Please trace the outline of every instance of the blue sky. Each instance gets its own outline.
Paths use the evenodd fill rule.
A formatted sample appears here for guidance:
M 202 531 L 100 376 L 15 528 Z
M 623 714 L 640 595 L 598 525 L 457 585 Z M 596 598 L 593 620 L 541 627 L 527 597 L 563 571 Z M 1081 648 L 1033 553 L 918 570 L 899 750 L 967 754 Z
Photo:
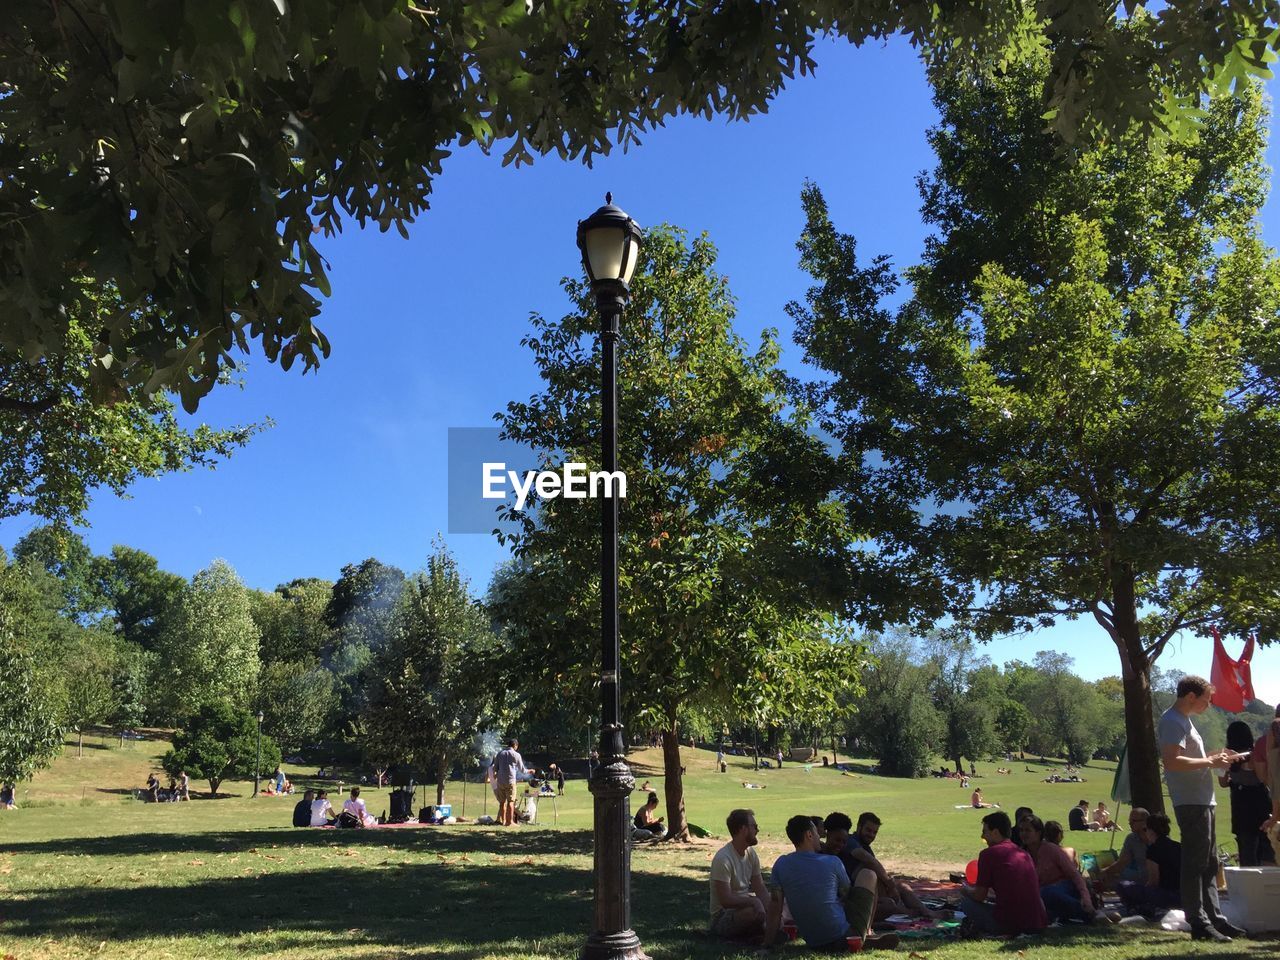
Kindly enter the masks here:
M 901 267 L 917 260 L 924 235 L 914 177 L 932 164 L 924 133 L 935 118 L 921 68 L 905 42 L 882 47 L 821 46 L 818 74 L 793 81 L 767 114 L 736 124 L 683 118 L 647 135 L 641 148 L 599 159 L 591 169 L 545 157 L 518 171 L 469 148 L 447 159 L 429 212 L 411 229 L 411 240 L 354 227 L 326 246 L 335 291 L 319 321 L 333 343 L 333 355 L 316 375 L 285 374 L 260 357 L 249 358 L 243 390 L 220 389 L 202 403 L 199 419 L 221 425 L 272 418 L 276 424 L 217 470 L 167 476 L 135 484 L 130 500 L 99 496 L 90 512 L 86 541 L 100 554 L 120 542 L 149 551 L 168 569 L 188 577 L 218 557 L 229 561 L 249 585 L 267 589 L 300 575 L 336 578 L 342 565 L 373 556 L 411 571 L 423 564 L 436 535 L 447 531 L 446 448 L 448 427 L 486 427 L 509 400 L 527 398 L 538 386 L 528 353 L 518 345 L 532 311 L 556 316 L 568 307 L 558 280 L 579 270 L 574 227 L 613 191 L 616 201 L 644 226 L 666 221 L 712 237 L 739 304 L 738 330 L 752 343 L 765 327 L 779 327 L 786 347 L 783 363 L 796 370 L 800 360 L 782 307 L 807 289 L 793 246 L 803 225 L 798 195 L 806 177 L 822 186 L 839 229 L 857 235 L 861 257 L 888 252 Z M 993 644 L 987 652 L 997 663 L 1052 648 L 1070 653 L 1086 678 L 1119 672 L 1116 653 L 1097 625 L 1084 621 Z M 473 534 L 446 537 L 477 593 L 506 552 L 489 536 Z M 1162 666 L 1208 673 L 1208 643 L 1191 637 L 1165 654 Z M 1280 648 L 1255 655 L 1255 685 L 1269 703 L 1280 699 Z M 35 524 L 27 518 L 0 521 L 0 542 L 8 547 Z M 1273 245 L 1280 236 L 1280 209 L 1263 216 Z

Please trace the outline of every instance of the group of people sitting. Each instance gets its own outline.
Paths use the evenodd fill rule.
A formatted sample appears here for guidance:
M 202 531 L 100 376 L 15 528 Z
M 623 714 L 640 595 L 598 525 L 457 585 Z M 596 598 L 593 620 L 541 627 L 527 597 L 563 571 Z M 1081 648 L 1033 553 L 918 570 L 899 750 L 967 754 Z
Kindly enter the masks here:
M 1100 878 L 1105 886 L 1112 886 L 1128 909 L 1149 919 L 1157 919 L 1169 910 L 1181 908 L 1180 884 L 1181 862 L 1181 845 L 1170 838 L 1171 826 L 1170 818 L 1162 813 L 1150 814 L 1145 808 L 1135 807 L 1130 811 L 1129 820 L 1130 833 L 1125 837 L 1120 853 L 1114 862 L 1100 871 Z
M 306 790 L 302 799 L 295 805 L 292 821 L 293 827 L 323 827 L 328 826 L 354 828 L 368 828 L 378 826 L 378 820 L 367 812 L 365 801 L 360 798 L 360 786 L 353 786 L 341 812 L 335 811 L 328 798 L 327 790 Z
M 13 783 L 5 782 L 0 785 L 0 809 L 7 810 L 11 810 L 16 809 L 15 794 L 15 788 Z
M 855 827 L 848 815 L 836 811 L 824 818 L 799 815 L 789 819 L 785 830 L 796 851 L 778 858 L 770 873 L 770 886 L 765 885 L 755 847 L 758 841 L 758 827 L 753 810 L 736 808 L 725 821 L 732 839 L 713 857 L 710 878 L 710 930 L 716 935 L 731 939 L 762 937 L 767 946 L 784 930 L 794 930 L 808 945 L 821 949 L 847 949 L 849 937 L 860 938 L 864 946 L 886 948 L 897 944 L 897 934 L 871 935 L 873 922 L 898 913 L 937 919 L 940 915 L 924 904 L 908 885 L 890 875 L 872 850 L 882 822 L 872 811 L 861 814 Z
M 756 851 L 758 827 L 753 810 L 737 808 L 725 820 L 732 839 L 713 856 L 710 874 L 710 930 L 714 935 L 735 940 L 761 938 L 767 946 L 784 930 L 793 931 L 815 949 L 847 949 L 849 938 L 860 938 L 864 947 L 888 947 L 897 942 L 894 933 L 872 936 L 873 924 L 892 915 L 941 920 L 946 915 L 922 901 L 908 884 L 888 873 L 872 850 L 883 821 L 873 812 L 862 813 L 855 824 L 842 812 L 824 817 L 794 816 L 786 824 L 786 833 L 796 850 L 776 860 L 766 885 Z M 963 936 L 1010 936 L 1041 931 L 1051 923 L 1117 921 L 1120 915 L 1099 910 L 1101 889 L 1114 884 L 1124 904 L 1135 913 L 1153 917 L 1178 905 L 1180 846 L 1169 838 L 1169 817 L 1136 808 L 1130 816 L 1131 831 L 1116 862 L 1097 875 L 1094 891 L 1077 865 L 1074 850 L 1062 846 L 1065 831 L 1057 821 L 1044 822 L 1025 806 L 1011 819 L 1004 811 L 993 811 L 982 818 L 981 836 L 986 845 L 961 886 L 958 912 Z
M 1090 812 L 1088 800 L 1082 800 L 1068 812 L 1068 828 L 1073 831 L 1119 830 L 1118 825 L 1114 823 L 1104 801 L 1099 801 L 1096 809 Z
M 179 772 L 177 777 L 170 776 L 167 789 L 163 788 L 159 779 L 154 772 L 150 774 L 143 792 L 143 799 L 147 802 L 177 802 L 183 800 L 190 801 L 189 775 L 184 770 Z
M 263 794 L 269 796 L 290 795 L 294 793 L 294 787 L 289 779 L 278 765 L 263 786 Z

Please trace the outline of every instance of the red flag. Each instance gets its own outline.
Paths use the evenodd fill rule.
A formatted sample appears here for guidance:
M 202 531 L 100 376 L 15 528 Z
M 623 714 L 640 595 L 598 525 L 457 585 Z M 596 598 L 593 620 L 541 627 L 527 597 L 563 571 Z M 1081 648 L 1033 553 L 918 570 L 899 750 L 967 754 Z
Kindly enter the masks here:
M 1217 626 L 1212 628 L 1214 643 L 1213 659 L 1210 680 L 1215 689 L 1212 699 L 1212 703 L 1231 713 L 1241 713 L 1247 704 L 1255 698 L 1251 677 L 1251 660 L 1255 644 L 1255 635 L 1249 635 L 1239 660 L 1232 660 L 1225 651 Z

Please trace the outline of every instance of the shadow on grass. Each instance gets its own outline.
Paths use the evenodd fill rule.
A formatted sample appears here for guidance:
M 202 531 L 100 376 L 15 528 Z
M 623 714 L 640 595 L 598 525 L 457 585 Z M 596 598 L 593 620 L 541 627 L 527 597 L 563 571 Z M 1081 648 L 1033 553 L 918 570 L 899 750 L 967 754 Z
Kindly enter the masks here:
M 240 949 L 361 955 L 368 949 L 383 957 L 398 948 L 417 949 L 430 943 L 432 957 L 467 960 L 495 954 L 516 956 L 529 952 L 575 954 L 591 923 L 590 833 L 535 832 L 494 835 L 420 831 L 309 833 L 316 843 L 348 846 L 365 842 L 412 849 L 421 845 L 437 851 L 486 849 L 507 856 L 487 862 L 395 862 L 395 854 L 377 865 L 329 866 L 125 888 L 85 887 L 41 890 L 39 896 L 11 900 L 5 907 L 5 935 L 32 940 L 79 937 L 116 942 L 144 942 L 152 939 L 249 938 Z M 726 948 L 698 932 L 706 920 L 706 878 L 682 872 L 636 874 L 633 886 L 634 922 L 644 941 L 663 956 L 718 957 L 741 951 Z M 37 846 L 92 854 L 125 854 L 159 850 L 175 838 L 148 835 Z M 210 842 L 263 846 L 273 839 L 296 841 L 303 833 L 279 832 L 209 835 Z M 538 858 L 542 854 L 579 854 L 577 863 Z
M 444 854 L 479 853 L 514 856 L 545 855 L 589 855 L 593 849 L 591 831 L 486 828 L 477 826 L 329 830 L 291 828 L 191 833 L 147 833 L 3 843 L 3 852 L 83 855 L 88 856 L 127 856 L 183 852 L 200 853 L 230 853 L 277 846 L 326 848 L 376 846 L 411 851 L 428 850 Z

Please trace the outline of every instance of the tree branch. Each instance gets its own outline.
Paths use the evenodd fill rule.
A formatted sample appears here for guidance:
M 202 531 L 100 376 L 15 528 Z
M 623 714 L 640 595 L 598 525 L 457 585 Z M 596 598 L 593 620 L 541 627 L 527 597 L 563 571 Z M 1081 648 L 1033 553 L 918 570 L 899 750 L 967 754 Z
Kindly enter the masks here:
M 28 417 L 36 417 L 52 408 L 60 398 L 61 394 L 57 392 L 53 392 L 37 400 L 22 400 L 0 395 L 0 410 L 15 412 Z

